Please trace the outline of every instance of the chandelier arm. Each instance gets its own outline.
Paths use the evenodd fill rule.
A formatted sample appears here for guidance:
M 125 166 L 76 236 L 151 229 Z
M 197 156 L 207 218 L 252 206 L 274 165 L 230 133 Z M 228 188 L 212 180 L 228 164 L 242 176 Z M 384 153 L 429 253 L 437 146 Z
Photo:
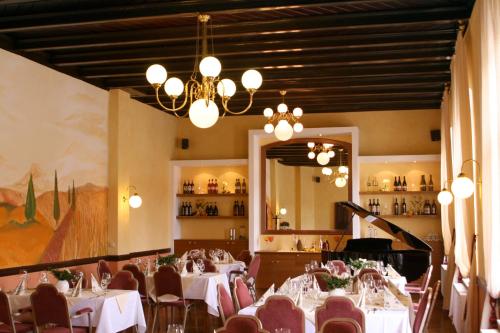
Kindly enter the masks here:
M 253 91 L 249 91 L 249 95 L 250 97 L 249 102 L 247 106 L 244 110 L 236 112 L 229 110 L 228 103 L 229 99 L 228 98 L 225 102 L 223 98 L 222 100 L 222 104 L 225 111 L 226 112 L 227 112 L 234 115 L 239 115 L 243 114 L 248 111 L 251 107 L 253 103 L 253 97 L 254 93 Z
M 173 100 L 173 108 L 170 108 L 166 106 L 161 102 L 159 94 L 159 86 L 155 87 L 155 93 L 157 101 L 160 106 L 167 111 L 174 112 L 179 111 L 184 108 L 187 103 L 188 97 L 188 86 L 190 81 L 188 81 L 185 86 L 184 88 L 185 96 L 184 101 L 180 107 L 176 108 L 175 107 L 175 103 Z

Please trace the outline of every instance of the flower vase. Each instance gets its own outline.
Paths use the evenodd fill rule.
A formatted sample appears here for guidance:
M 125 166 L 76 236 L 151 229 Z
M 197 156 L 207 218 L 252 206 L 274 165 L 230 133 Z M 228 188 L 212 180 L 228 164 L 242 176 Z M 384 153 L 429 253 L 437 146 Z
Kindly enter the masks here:
M 56 284 L 55 285 L 56 289 L 61 293 L 65 293 L 68 292 L 69 288 L 70 288 L 69 283 L 68 281 L 64 280 L 58 280 Z
M 341 288 L 336 288 L 332 290 L 330 290 L 329 295 L 330 296 L 345 296 L 345 290 Z

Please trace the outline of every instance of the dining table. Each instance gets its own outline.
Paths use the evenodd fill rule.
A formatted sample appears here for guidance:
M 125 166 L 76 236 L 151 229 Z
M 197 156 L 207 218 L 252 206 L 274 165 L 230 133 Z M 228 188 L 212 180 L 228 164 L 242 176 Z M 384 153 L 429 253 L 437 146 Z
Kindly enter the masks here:
M 65 295 L 67 300 L 70 316 L 75 314 L 79 309 L 88 308 L 92 309 L 91 316 L 92 326 L 94 327 L 93 332 L 98 333 L 111 333 L 123 331 L 130 327 L 136 326 L 139 333 L 146 333 L 146 322 L 140 296 L 138 291 L 120 290 L 115 289 L 111 290 L 97 292 L 87 289 L 82 290 L 79 296 L 73 297 L 71 288 Z M 18 294 L 8 293 L 9 301 L 14 312 L 22 308 L 30 306 L 30 296 L 34 289 L 28 289 Z M 87 316 L 81 316 L 71 320 L 73 326 L 79 326 L 88 327 L 89 325 Z
M 365 333 L 412 333 L 412 325 L 414 317 L 412 301 L 410 296 L 403 293 L 393 284 L 389 282 L 389 287 L 385 288 L 381 301 L 368 301 L 366 292 L 356 293 L 345 292 L 345 296 L 351 299 L 365 314 Z M 290 297 L 304 312 L 305 316 L 305 333 L 316 333 L 315 324 L 315 312 L 318 307 L 322 305 L 331 293 L 317 290 L 310 291 L 306 293 L 287 290 L 285 283 L 275 292 L 269 290 L 254 304 L 240 310 L 238 313 L 246 315 L 255 315 L 258 307 L 263 305 L 267 297 L 274 294 L 282 295 Z M 298 293 L 302 294 L 298 298 Z

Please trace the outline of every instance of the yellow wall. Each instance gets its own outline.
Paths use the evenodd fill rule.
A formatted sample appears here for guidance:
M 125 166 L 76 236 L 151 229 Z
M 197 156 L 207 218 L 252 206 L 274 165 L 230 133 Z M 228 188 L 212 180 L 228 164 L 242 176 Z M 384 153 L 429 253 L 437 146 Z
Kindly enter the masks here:
M 305 114 L 303 120 L 305 128 L 358 126 L 360 135 L 360 155 L 394 155 L 417 154 L 435 154 L 440 152 L 440 143 L 430 141 L 430 129 L 440 129 L 440 110 L 383 111 L 319 114 L 308 114 L 305 107 Z M 235 116 L 221 119 L 210 129 L 199 129 L 190 123 L 189 118 L 178 121 L 178 137 L 190 139 L 190 148 L 186 150 L 177 150 L 176 159 L 215 159 L 248 158 L 248 129 L 262 129 L 265 122 L 264 116 Z
M 172 223 L 168 213 L 171 209 L 171 194 L 170 173 L 168 169 L 168 163 L 172 158 L 175 149 L 177 120 L 151 107 L 131 99 L 127 93 L 114 89 L 110 94 L 110 115 L 109 132 L 110 150 L 109 177 L 110 197 L 109 208 L 109 254 L 119 254 L 161 248 L 174 245 L 168 243 Z M 129 197 L 128 186 L 135 186 L 144 203 L 137 209 L 131 209 L 127 202 L 122 201 L 124 196 Z

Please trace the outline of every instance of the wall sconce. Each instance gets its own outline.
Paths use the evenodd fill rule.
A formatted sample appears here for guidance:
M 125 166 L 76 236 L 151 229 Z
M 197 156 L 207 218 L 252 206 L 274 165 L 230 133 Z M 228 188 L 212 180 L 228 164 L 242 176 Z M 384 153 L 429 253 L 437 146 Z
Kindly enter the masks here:
M 477 165 L 480 173 L 480 163 L 473 159 L 468 159 L 463 162 L 461 168 L 461 172 L 457 176 L 451 183 L 451 192 L 446 189 L 446 183 L 450 181 L 447 181 L 444 183 L 444 187 L 438 195 L 438 201 L 443 205 L 449 205 L 453 200 L 454 196 L 459 199 L 465 199 L 471 197 L 473 194 L 475 189 L 475 185 L 473 181 L 464 174 L 463 169 L 466 162 L 475 162 Z M 480 183 L 480 181 L 477 182 Z
M 137 208 L 141 207 L 142 203 L 142 199 L 138 194 L 137 192 L 134 192 L 134 194 L 130 196 L 129 194 L 128 202 L 130 207 L 133 208 Z M 134 186 L 130 186 L 126 189 L 129 191 L 130 194 L 130 190 L 132 190 L 136 191 L 136 187 Z M 123 200 L 124 202 L 128 200 L 127 199 L 126 196 L 123 196 Z

